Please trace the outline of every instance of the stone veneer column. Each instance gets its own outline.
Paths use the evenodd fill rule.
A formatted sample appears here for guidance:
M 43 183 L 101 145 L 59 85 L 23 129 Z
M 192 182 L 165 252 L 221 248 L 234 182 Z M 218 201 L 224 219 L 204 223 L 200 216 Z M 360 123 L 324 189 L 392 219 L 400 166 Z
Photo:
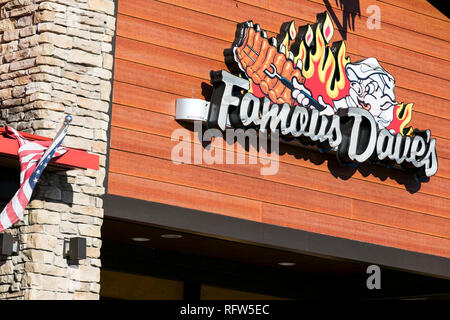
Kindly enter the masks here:
M 99 299 L 101 231 L 103 212 L 102 194 L 106 191 L 104 187 L 113 60 L 112 46 L 115 29 L 115 3 L 111 0 L 0 0 L 0 126 L 9 125 L 26 132 L 53 138 L 63 121 L 65 114 L 73 115 L 73 119 L 63 145 L 75 148 L 81 148 L 100 156 L 100 170 L 73 170 L 62 172 L 45 172 L 36 188 L 23 220 L 5 232 L 19 237 L 19 255 L 0 259 L 0 299 Z M 76 265 L 69 265 L 63 254 L 63 239 L 79 236 L 87 237 L 87 258 Z

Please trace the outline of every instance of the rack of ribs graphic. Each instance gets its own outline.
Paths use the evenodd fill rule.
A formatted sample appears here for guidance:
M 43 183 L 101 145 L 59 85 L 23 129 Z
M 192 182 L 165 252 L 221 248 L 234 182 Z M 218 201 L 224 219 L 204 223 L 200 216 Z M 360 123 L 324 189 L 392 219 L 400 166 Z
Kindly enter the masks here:
M 319 110 L 320 114 L 329 115 L 335 114 L 340 108 L 357 107 L 364 108 L 371 113 L 380 129 L 386 128 L 391 132 L 412 135 L 413 129 L 405 126 L 411 121 L 412 104 L 396 103 L 394 90 L 395 80 L 378 62 L 374 57 L 353 63 L 346 56 L 346 47 L 344 41 L 334 42 L 329 45 L 334 33 L 334 28 L 329 15 L 325 12 L 317 15 L 316 23 L 295 28 L 294 21 L 283 23 L 277 36 L 269 38 L 267 32 L 251 21 L 238 24 L 232 48 L 225 50 L 225 60 L 231 72 L 242 75 L 250 80 L 250 91 L 257 97 L 268 97 L 272 103 L 281 104 L 287 103 L 293 107 L 297 105 Z

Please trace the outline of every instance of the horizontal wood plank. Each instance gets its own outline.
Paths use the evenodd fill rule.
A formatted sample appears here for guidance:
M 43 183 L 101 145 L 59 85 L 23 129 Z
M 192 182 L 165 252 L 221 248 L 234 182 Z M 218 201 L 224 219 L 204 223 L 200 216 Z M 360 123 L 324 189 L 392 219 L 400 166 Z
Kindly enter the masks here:
M 178 97 L 189 97 L 209 100 L 209 96 L 204 93 L 210 93 L 211 84 L 205 80 L 160 69 L 122 60 L 117 60 L 115 72 L 115 79 L 142 87 L 158 90 L 170 91 L 174 99 L 178 94 Z M 418 112 L 414 112 L 412 120 L 410 124 L 415 128 L 423 129 L 430 129 L 432 136 L 445 139 L 439 139 L 438 144 L 439 145 L 438 154 L 440 157 L 450 158 L 450 139 L 449 141 L 450 131 L 449 120 L 419 114 Z M 133 92 L 138 95 L 140 100 L 144 98 L 137 88 Z M 171 111 L 169 112 L 174 112 L 175 100 L 172 105 L 168 104 L 167 106 Z M 131 92 L 124 93 L 131 101 L 133 95 Z M 149 103 L 155 104 L 159 102 L 149 100 Z M 412 109 L 416 111 L 416 106 Z
M 376 0 L 376 5 L 379 6 L 384 12 L 384 9 L 389 11 L 388 21 L 392 24 L 402 26 L 408 29 L 417 27 L 410 22 L 402 22 L 396 21 L 399 17 L 412 14 L 413 20 L 420 21 L 425 18 L 431 17 L 445 23 L 448 23 L 448 18 L 441 12 L 426 0 Z M 375 4 L 373 0 L 358 0 L 358 2 L 350 3 L 332 1 L 316 0 L 306 0 L 309 1 L 324 4 L 333 8 L 346 11 L 348 13 L 356 13 L 358 16 L 363 15 L 367 17 L 367 8 L 371 5 Z M 270 0 L 238 0 L 240 2 L 268 9 L 270 8 Z
M 351 213 L 351 201 L 339 201 L 337 196 L 330 194 L 320 194 L 312 190 L 274 183 L 260 179 L 218 171 L 210 168 L 193 166 L 180 166 L 171 161 L 113 150 L 110 151 L 110 172 L 125 174 L 152 180 L 160 181 L 194 188 L 248 199 L 273 203 L 335 215 L 349 217 Z M 309 198 L 307 203 L 302 199 Z M 137 158 L 139 162 L 135 162 Z
M 184 97 L 180 95 L 167 93 L 152 89 L 139 87 L 135 85 L 114 81 L 114 102 L 120 104 L 162 113 L 175 116 L 175 108 L 176 100 Z M 439 155 L 446 158 L 450 158 L 450 120 L 444 119 L 417 111 L 414 104 L 413 111 L 413 116 L 410 124 L 413 128 L 417 128 L 422 130 L 426 129 L 430 129 L 433 137 L 445 138 L 439 140 Z
M 403 194 L 399 192 L 394 192 L 393 197 L 400 197 L 399 202 L 392 202 L 391 191 L 380 189 L 381 195 L 389 194 L 389 197 L 381 197 L 377 203 L 362 201 L 354 201 L 352 218 L 359 220 L 381 224 L 446 237 L 450 237 L 450 220 L 446 218 L 441 218 L 422 213 L 418 213 L 413 210 L 402 210 L 392 206 L 403 202 L 410 205 L 410 199 L 417 200 L 402 189 Z M 318 190 L 331 193 L 337 193 L 354 199 L 358 197 L 369 199 L 373 194 L 367 181 L 360 186 L 361 192 L 354 192 L 359 188 L 353 183 L 347 183 L 340 188 L 342 181 L 335 181 L 331 178 L 311 170 L 310 174 L 304 169 L 290 165 L 280 164 L 280 172 L 268 180 L 282 183 L 286 182 L 295 185 L 297 180 L 306 181 L 310 186 L 314 184 L 318 185 Z M 128 152 L 132 152 L 164 159 L 170 159 L 171 152 L 174 142 L 167 138 L 145 134 L 119 128 L 112 127 L 112 133 L 111 148 Z M 248 164 L 247 158 L 247 164 L 241 165 L 236 164 L 208 165 L 203 166 L 241 175 L 260 177 L 260 164 Z M 435 205 L 434 201 L 423 196 L 418 202 L 431 203 Z M 330 180 L 332 191 L 323 184 L 322 178 Z M 448 188 L 448 180 L 441 188 Z M 286 178 L 286 174 L 291 174 L 291 178 Z M 190 162 L 194 163 L 192 155 Z M 311 180 L 310 175 L 315 176 Z M 247 195 L 251 198 L 251 192 Z M 193 145 L 191 150 L 195 149 Z
M 446 105 L 450 105 L 450 81 L 434 77 L 390 64 L 384 62 L 383 67 L 388 72 L 395 77 L 395 88 L 403 88 L 426 94 L 432 96 L 445 99 Z M 365 58 L 365 57 L 353 54 L 348 54 L 352 61 L 359 61 Z
M 375 56 L 383 62 L 382 57 L 379 56 L 380 49 L 384 52 L 389 62 L 386 67 L 397 79 L 397 84 L 396 91 L 401 91 L 403 87 L 407 89 L 411 89 L 421 93 L 428 93 L 433 96 L 426 95 L 427 103 L 427 112 L 432 112 L 438 108 L 437 116 L 448 118 L 446 111 L 450 103 L 447 99 L 437 103 L 432 103 L 440 93 L 449 91 L 449 82 L 443 79 L 436 79 L 436 83 L 433 76 L 427 78 L 427 75 L 430 70 L 436 70 L 442 74 L 438 75 L 447 79 L 449 75 L 447 71 L 449 64 L 446 62 L 430 61 L 424 56 L 419 56 L 415 57 L 409 56 L 398 48 L 388 48 L 384 45 L 378 46 L 378 42 L 364 44 L 360 46 L 359 42 L 368 40 L 362 37 L 354 47 L 359 48 L 367 48 L 370 52 L 354 54 L 355 61 L 370 56 Z M 223 63 L 223 49 L 229 46 L 224 42 L 216 43 L 204 36 L 188 32 L 184 34 L 182 30 L 148 22 L 130 17 L 123 16 L 124 19 L 118 19 L 118 35 L 152 43 L 159 45 L 210 58 L 217 59 L 217 62 Z M 394 70 L 401 70 L 402 74 L 398 75 L 388 68 L 392 67 Z M 167 32 L 167 28 L 171 28 L 171 32 L 166 37 L 161 36 Z M 402 70 L 397 67 L 403 64 L 408 69 Z M 186 73 L 186 71 L 182 68 L 177 72 Z M 411 101 L 408 97 L 404 97 L 405 101 Z M 126 24 L 121 28 L 121 23 Z M 349 44 L 350 53 L 352 47 Z M 146 63 L 152 63 L 150 59 Z M 397 61 L 403 62 L 400 65 Z M 151 23 L 147 27 L 146 23 Z M 205 48 L 206 44 L 210 47 Z M 178 35 L 177 31 L 182 33 Z M 128 60 L 133 59 L 131 56 Z M 209 68 L 213 69 L 214 65 Z M 207 74 L 202 76 L 207 77 Z M 195 42 L 193 38 L 197 39 Z
M 112 124 L 119 127 L 161 135 L 169 138 L 175 130 L 181 128 L 179 124 L 175 121 L 173 116 L 146 111 L 113 104 L 113 109 Z M 295 155 L 305 149 L 294 146 L 281 145 L 280 151 L 281 155 L 281 160 L 290 163 L 296 163 L 300 161 L 296 158 L 302 158 Z M 401 183 L 407 183 L 406 177 L 398 177 L 397 171 L 403 172 L 399 170 L 395 170 L 395 175 L 391 169 L 384 169 L 380 166 L 372 166 L 368 171 L 373 170 L 375 167 L 377 171 L 372 174 L 380 176 L 381 181 L 390 177 L 397 180 Z M 442 162 L 443 168 L 439 167 L 436 177 L 441 177 L 450 179 L 450 174 L 444 165 L 450 160 L 438 158 L 438 162 Z M 335 160 L 334 155 L 325 155 L 315 152 L 317 160 L 313 158 L 313 162 L 318 162 L 322 163 Z M 369 168 L 367 164 L 363 164 L 361 168 Z M 131 114 L 135 115 L 132 117 L 128 116 Z M 325 168 L 329 165 L 326 163 Z M 367 173 L 365 176 L 371 174 Z
M 168 93 L 177 94 L 186 97 L 203 99 L 205 98 L 202 93 L 202 84 L 210 86 L 209 81 L 206 84 L 205 80 L 172 72 L 167 70 L 157 68 L 143 65 L 128 61 L 116 59 L 114 80 L 136 85 L 142 87 L 153 89 Z
M 224 62 L 201 57 L 192 54 L 129 39 L 118 36 L 116 39 L 116 58 L 156 67 L 186 75 L 190 75 L 207 80 L 209 79 L 209 72 L 212 70 L 228 69 Z M 395 66 L 390 64 L 385 64 L 384 67 L 389 73 L 396 75 L 396 86 L 439 97 L 449 100 L 446 104 L 450 104 L 450 81 L 437 78 Z M 360 56 L 356 59 L 351 59 L 354 61 L 359 60 Z M 355 57 L 353 54 L 349 57 Z
M 447 18 L 446 21 L 421 13 L 413 11 L 397 6 L 385 3 L 381 1 L 365 0 L 359 0 L 358 4 L 360 16 L 368 18 L 374 13 L 373 10 L 367 10 L 372 5 L 376 5 L 380 11 L 380 16 L 381 28 L 385 24 L 393 25 L 407 30 L 411 30 L 416 32 L 447 41 L 450 41 L 450 35 L 448 32 L 450 24 Z M 337 5 L 335 1 L 327 1 L 342 23 L 343 11 L 357 13 L 356 8 L 347 5 L 342 7 L 342 6 Z M 321 0 L 308 0 L 323 5 L 325 1 Z M 241 0 L 239 1 L 246 2 L 250 0 Z M 426 2 L 426 0 L 421 1 L 414 1 L 417 2 Z M 355 19 L 359 19 L 358 14 Z M 436 8 L 435 12 L 439 12 Z
M 167 70 L 136 63 L 125 60 L 116 59 L 115 76 L 115 80 L 143 87 L 159 90 L 183 97 L 189 97 L 209 100 L 209 96 L 204 94 L 211 93 L 212 87 L 208 79 L 202 79 Z M 425 127 L 421 124 L 414 125 L 414 127 L 431 129 L 433 134 L 437 129 L 438 133 L 437 136 L 445 138 L 449 136 L 448 116 L 444 117 L 446 118 L 431 120 L 428 123 L 431 127 Z M 430 103 L 426 102 L 426 98 L 419 100 L 419 104 L 415 104 L 413 110 L 429 114 L 427 110 L 436 107 L 444 109 L 439 103 L 443 101 L 445 106 L 450 104 L 447 100 L 437 99 L 430 99 Z M 411 99 L 402 99 L 405 95 L 406 91 L 400 90 L 402 94 L 398 100 L 406 102 L 416 102 Z M 416 93 L 412 98 L 416 97 L 421 95 Z M 430 104 L 435 100 L 438 104 Z M 413 120 L 412 124 L 414 124 L 415 118 L 413 113 Z M 408 93 L 415 91 L 408 90 Z M 426 103 L 425 106 L 420 102 Z M 396 91 L 400 91 L 398 87 Z
M 186 8 L 165 3 L 159 1 L 137 0 L 131 1 L 119 1 L 118 8 L 118 32 L 120 20 L 122 20 L 124 15 L 152 21 L 163 25 L 170 26 L 168 30 L 172 28 L 186 29 L 186 25 L 192 31 L 200 35 L 208 36 L 212 38 L 221 39 L 232 42 L 234 38 L 234 31 L 230 32 L 236 28 L 236 22 L 224 19 L 214 19 L 210 14 L 206 14 L 198 11 L 190 10 L 186 10 Z
M 419 183 L 406 172 L 399 170 L 394 170 L 378 166 L 364 164 L 357 170 L 353 172 L 351 179 L 358 179 L 396 188 L 405 192 L 418 192 L 431 195 L 434 195 L 448 199 L 450 198 L 448 189 L 449 179 L 435 176 L 426 183 Z M 137 131 L 124 127 L 116 126 L 116 119 L 114 117 L 111 138 L 111 147 L 121 150 L 134 150 L 133 152 L 165 158 L 169 157 L 171 150 L 167 145 L 172 143 L 169 136 L 164 134 L 160 135 L 153 133 L 152 127 L 144 132 Z M 307 168 L 324 172 L 331 177 L 336 175 L 329 171 L 337 172 L 339 168 L 333 155 L 326 155 L 305 149 L 299 150 L 298 147 L 282 144 L 280 147 L 280 153 L 279 160 L 281 164 L 287 164 Z M 247 160 L 246 171 L 253 171 L 253 165 L 248 165 L 250 157 L 254 157 L 253 148 L 249 151 L 241 150 L 236 148 L 236 154 L 241 154 L 245 156 Z M 152 139 L 153 145 L 144 145 L 139 141 L 146 141 Z M 192 138 L 193 143 L 200 145 L 195 134 Z M 217 143 L 222 143 L 223 139 L 217 137 Z M 338 181 L 347 177 L 344 174 Z M 271 159 L 259 155 L 264 159 L 270 160 Z M 120 121 L 122 126 L 125 124 L 125 121 Z M 303 157 L 297 156 L 303 153 Z M 157 122 L 157 115 L 155 119 Z
M 317 14 L 326 11 L 326 6 L 317 3 L 298 1 L 271 0 L 268 9 L 260 8 L 242 3 L 240 3 L 236 7 L 236 2 L 232 0 L 225 0 L 218 2 L 211 2 L 207 0 L 194 0 L 187 2 L 180 0 L 162 0 L 162 2 L 174 4 L 178 6 L 238 22 L 246 21 L 250 19 L 259 23 L 266 29 L 274 32 L 278 31 L 282 23 L 288 21 L 289 17 L 298 19 L 307 23 L 315 23 Z M 449 60 L 450 43 L 409 30 L 390 25 L 385 25 L 384 28 L 371 30 L 367 28 L 367 18 L 361 16 L 361 19 L 355 19 L 355 30 L 349 31 L 349 37 L 354 34 L 386 43 L 398 47 L 404 47 L 410 50 L 439 58 L 445 60 Z
M 280 145 L 279 172 L 271 176 L 261 176 L 260 171 L 263 166 L 254 153 L 254 164 L 178 164 L 172 161 L 172 149 L 178 142 L 170 139 L 174 131 L 184 127 L 173 119 L 176 99 L 185 97 L 209 100 L 211 92 L 209 70 L 226 69 L 222 52 L 232 44 L 237 23 L 251 19 L 269 31 L 269 36 L 276 34 L 283 22 L 295 20 L 297 26 L 315 22 L 316 14 L 326 10 L 325 4 L 318 0 L 293 1 L 275 0 L 226 0 L 218 2 L 203 0 L 119 1 L 115 57 L 109 177 L 108 186 L 110 193 L 144 200 L 152 201 L 261 222 L 420 252 L 450 257 L 450 193 L 450 118 L 447 111 L 450 106 L 450 77 L 448 73 L 450 45 L 449 21 L 429 4 L 419 0 L 414 7 L 402 0 L 395 4 L 390 0 L 379 1 L 382 11 L 382 29 L 370 31 L 366 25 L 368 15 L 364 9 L 372 2 L 360 0 L 361 17 L 355 18 L 355 29 L 347 32 L 347 53 L 353 61 L 375 56 L 385 69 L 396 78 L 396 101 L 414 103 L 412 127 L 429 130 L 437 140 L 439 171 L 426 183 L 417 183 L 404 171 L 365 164 L 356 169 L 340 167 L 334 156 L 284 144 Z M 193 140 L 189 147 L 206 152 L 190 128 L 187 133 Z M 343 11 L 334 1 L 329 2 L 339 19 Z M 237 152 L 249 158 L 251 152 L 242 149 Z M 223 149 L 223 139 L 217 138 L 216 142 Z M 335 31 L 334 41 L 339 40 L 340 33 Z M 410 18 L 400 20 L 403 15 Z
M 448 131 L 449 117 L 445 112 L 447 105 L 446 100 L 421 94 L 407 89 L 397 88 L 396 93 L 397 101 L 404 103 L 413 103 L 413 116 L 410 125 L 416 128 L 423 129 L 430 129 L 432 134 L 440 137 L 449 138 Z M 161 104 L 161 112 L 174 115 L 174 107 L 176 99 L 186 97 L 181 94 L 175 92 L 171 94 L 153 88 L 153 86 L 148 87 L 144 87 L 118 81 L 114 81 L 114 101 L 118 103 L 145 109 L 150 108 L 156 104 Z M 435 108 L 439 108 L 437 111 L 444 117 L 432 112 Z M 420 122 L 416 119 L 420 113 Z M 426 125 L 421 123 L 426 120 Z M 437 130 L 440 134 L 435 134 Z M 162 105 L 166 105 L 165 109 Z
M 261 176 L 261 162 L 253 156 L 253 164 L 249 164 L 249 159 L 244 165 L 230 164 L 207 164 L 203 161 L 199 166 L 206 168 L 232 173 L 239 176 L 244 176 L 302 188 L 317 191 L 322 193 L 338 195 L 342 201 L 349 201 L 357 199 L 371 202 L 371 210 L 375 217 L 395 211 L 395 208 L 406 209 L 412 212 L 416 211 L 426 215 L 434 215 L 449 219 L 450 215 L 445 209 L 450 204 L 450 200 L 421 193 L 410 194 L 404 190 L 393 188 L 388 188 L 380 184 L 358 179 L 336 180 L 332 178 L 329 173 L 284 163 L 275 163 L 279 168 L 275 175 Z M 171 150 L 179 143 L 166 138 L 136 133 L 132 138 L 133 132 L 114 128 L 112 137 L 111 148 L 127 152 L 135 152 L 141 155 L 157 157 L 158 159 L 171 160 Z M 203 152 L 199 142 L 196 147 L 183 143 L 184 146 L 190 148 L 191 152 L 187 157 L 193 165 L 195 160 L 192 154 L 196 149 Z M 450 236 L 450 220 L 447 219 L 446 231 L 442 231 L 446 236 Z M 226 154 L 224 146 L 221 150 L 224 159 L 232 153 Z M 125 139 L 116 133 L 128 133 Z M 252 197 L 252 192 L 248 192 L 248 197 Z M 174 169 L 182 170 L 182 166 Z M 138 140 L 137 138 L 145 138 L 145 140 Z M 406 217 L 410 217 L 406 211 Z M 264 182 L 260 181 L 263 187 Z M 449 185 L 448 180 L 445 185 Z
M 431 4 L 425 0 L 378 0 L 381 2 L 394 6 L 406 9 L 414 12 L 433 17 L 440 19 L 444 21 L 448 21 L 448 18 Z
M 297 209 L 263 203 L 262 206 L 262 222 L 323 234 L 377 244 L 397 248 L 447 257 L 450 257 L 450 244 L 448 239 L 440 238 L 413 232 L 378 225 L 339 217 L 335 217 Z
M 118 36 L 116 39 L 116 58 L 132 61 L 140 64 L 152 66 L 176 72 L 182 74 L 189 75 L 203 79 L 208 80 L 210 71 L 213 70 L 227 69 L 225 63 L 176 50 L 137 41 Z
M 140 41 L 201 56 L 219 61 L 224 61 L 223 49 L 230 47 L 231 41 L 214 38 L 209 36 L 174 27 L 125 15 L 119 14 L 117 22 L 117 36 Z
M 160 23 L 153 22 L 119 14 L 118 19 L 117 35 L 151 43 L 171 48 L 175 48 L 183 51 L 223 61 L 223 49 L 230 47 L 232 41 L 234 36 L 235 26 L 228 30 L 229 36 L 218 39 L 210 37 L 206 35 L 199 34 L 200 30 L 193 29 L 189 19 L 181 28 L 177 28 Z M 410 70 L 434 76 L 442 79 L 449 80 L 450 76 L 446 70 L 448 68 L 449 62 L 409 50 L 402 47 L 397 47 L 364 37 L 354 36 L 347 39 L 346 44 L 348 53 L 355 54 L 365 57 L 376 57 L 382 64 L 388 63 L 409 69 Z M 208 16 L 211 25 L 221 18 Z M 145 18 L 160 21 L 161 21 L 153 16 L 149 16 Z M 279 30 L 279 26 L 273 31 L 274 35 Z M 184 21 L 184 17 L 179 21 Z
M 417 111 L 448 120 L 450 119 L 449 113 L 445 111 L 449 109 L 449 101 L 441 98 L 428 95 L 415 91 L 399 87 L 395 87 L 396 100 L 399 102 L 410 103 L 414 103 L 413 110 Z
M 450 257 L 448 239 L 439 238 L 421 234 L 352 220 L 339 217 L 320 214 L 313 212 L 264 203 L 260 205 L 250 201 L 232 197 L 222 197 L 216 194 L 209 194 L 200 190 L 115 173 L 111 173 L 109 179 L 110 193 L 112 194 L 131 197 L 148 201 L 160 202 L 163 198 L 165 203 L 171 205 L 191 208 L 197 210 L 216 213 L 234 217 L 241 217 L 246 214 L 248 220 L 267 223 L 318 233 L 362 241 L 414 251 L 443 256 Z
M 260 206 L 259 202 L 232 196 L 222 195 L 216 193 L 173 184 L 110 172 L 108 181 L 109 193 L 116 195 L 154 202 L 163 203 L 175 206 L 186 207 L 197 210 L 256 221 L 261 221 Z
M 407 210 L 383 206 L 383 204 L 374 205 L 374 204 L 359 200 L 354 202 L 352 217 L 353 220 L 357 220 L 379 225 L 389 226 L 395 228 L 417 232 L 449 239 L 450 231 L 450 219 L 427 215 Z M 404 201 L 407 202 L 407 197 L 404 197 Z
M 398 47 L 403 47 L 416 52 L 432 56 L 449 61 L 448 53 L 450 49 L 450 44 L 448 41 L 433 37 L 428 36 L 411 30 L 384 23 L 380 29 L 371 29 L 367 28 L 368 18 L 363 17 L 355 19 L 354 30 L 348 30 L 349 38 L 354 34 L 372 39 Z M 276 12 L 310 20 L 315 20 L 316 14 L 327 10 L 326 6 L 323 4 L 309 2 L 309 5 L 306 6 L 299 2 L 288 3 L 282 0 L 271 0 L 269 9 Z M 335 28 L 339 27 L 335 25 Z
M 154 89 L 141 87 L 134 85 L 118 81 L 114 81 L 113 86 L 114 87 L 113 94 L 113 99 L 114 103 L 137 108 L 175 116 L 175 108 L 176 100 L 184 97 L 179 95 L 160 91 Z

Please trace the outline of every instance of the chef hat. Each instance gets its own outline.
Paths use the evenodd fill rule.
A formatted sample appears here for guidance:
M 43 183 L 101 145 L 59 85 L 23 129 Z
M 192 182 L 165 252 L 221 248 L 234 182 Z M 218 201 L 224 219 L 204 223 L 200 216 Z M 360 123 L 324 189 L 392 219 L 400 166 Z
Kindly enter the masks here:
M 395 83 L 395 79 L 386 71 L 382 68 L 376 58 L 371 57 L 355 63 L 348 63 L 346 66 L 346 73 L 349 80 L 353 82 L 357 82 L 369 78 L 377 82 L 384 95 L 388 96 L 393 104 L 395 104 L 395 95 L 394 91 Z

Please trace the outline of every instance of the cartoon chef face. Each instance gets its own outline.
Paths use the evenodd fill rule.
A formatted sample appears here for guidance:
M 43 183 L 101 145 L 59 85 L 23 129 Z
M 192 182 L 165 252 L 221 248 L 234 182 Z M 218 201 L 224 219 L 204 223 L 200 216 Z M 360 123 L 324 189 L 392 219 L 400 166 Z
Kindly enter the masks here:
M 349 97 L 351 98 L 351 105 L 363 108 L 369 111 L 373 116 L 381 129 L 389 125 L 393 118 L 393 108 L 396 104 L 394 90 L 395 82 L 394 78 L 381 67 L 375 58 L 369 58 L 359 62 L 346 64 L 346 73 L 350 83 Z

